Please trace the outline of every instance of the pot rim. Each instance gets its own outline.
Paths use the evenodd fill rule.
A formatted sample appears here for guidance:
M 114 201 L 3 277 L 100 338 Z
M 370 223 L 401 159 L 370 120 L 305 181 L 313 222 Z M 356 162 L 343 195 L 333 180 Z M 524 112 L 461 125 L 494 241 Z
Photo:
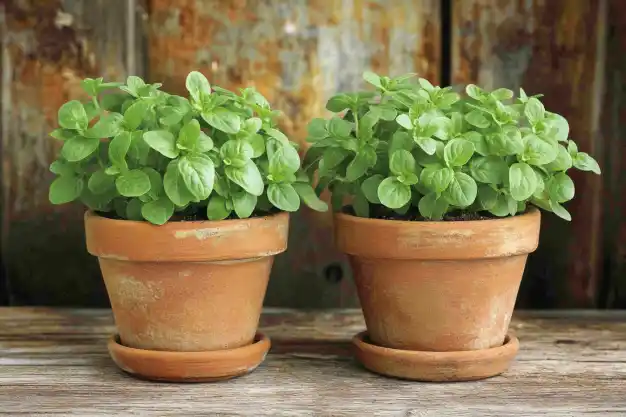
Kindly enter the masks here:
M 365 218 L 341 212 L 335 212 L 333 216 L 341 218 L 346 221 L 349 221 L 357 223 L 384 224 L 396 223 L 408 226 L 425 225 L 432 227 L 440 227 L 438 225 L 451 225 L 449 226 L 462 224 L 470 226 L 477 225 L 493 225 L 498 224 L 498 227 L 507 222 L 512 222 L 519 221 L 520 218 L 528 217 L 541 212 L 536 206 L 531 206 L 523 213 L 518 215 L 499 218 L 493 218 L 482 220 L 475 220 L 435 221 L 431 220 L 427 221 L 398 220 L 386 219 L 379 219 Z
M 110 219 L 88 210 L 84 216 L 87 249 L 89 253 L 100 258 L 122 261 L 169 262 L 205 262 L 262 258 L 275 255 L 286 250 L 289 227 L 289 213 L 281 212 L 267 216 L 213 221 L 207 220 L 170 222 L 160 226 L 141 221 Z
M 457 221 L 410 221 L 362 218 L 344 213 L 335 213 L 334 220 L 335 241 L 338 248 L 349 255 L 373 259 L 390 259 L 455 260 L 496 258 L 523 255 L 533 252 L 538 246 L 541 213 L 536 207 L 530 207 L 524 214 L 500 219 Z

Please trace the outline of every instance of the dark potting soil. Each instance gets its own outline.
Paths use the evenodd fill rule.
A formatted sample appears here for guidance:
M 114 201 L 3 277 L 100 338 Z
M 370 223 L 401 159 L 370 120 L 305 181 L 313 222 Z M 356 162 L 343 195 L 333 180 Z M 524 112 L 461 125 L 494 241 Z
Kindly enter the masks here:
M 399 214 L 391 210 L 381 206 L 370 206 L 370 218 L 374 219 L 408 221 L 432 221 L 423 217 L 416 208 L 411 208 L 406 214 Z M 441 221 L 467 221 L 488 220 L 497 219 L 500 217 L 494 216 L 487 212 L 466 212 L 459 211 L 447 213 Z M 350 215 L 354 215 L 353 207 L 347 206 L 342 211 Z
M 200 221 L 209 221 L 209 220 L 206 214 L 206 209 L 195 211 L 185 211 L 172 214 L 174 215 L 167 221 L 170 222 Z M 110 212 L 97 212 L 98 215 L 109 219 L 118 220 L 127 220 L 117 215 L 115 211 Z M 249 218 L 262 217 L 278 213 L 280 210 L 274 209 L 275 210 L 254 212 Z M 235 220 L 239 219 L 233 211 L 225 220 Z

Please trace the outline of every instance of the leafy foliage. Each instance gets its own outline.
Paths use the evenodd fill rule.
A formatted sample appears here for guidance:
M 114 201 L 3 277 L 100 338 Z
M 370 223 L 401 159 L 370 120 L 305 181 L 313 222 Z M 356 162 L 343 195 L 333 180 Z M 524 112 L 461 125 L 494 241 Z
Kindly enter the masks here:
M 160 84 L 147 84 L 139 77 L 129 76 L 125 84 L 106 83 L 101 79 L 84 79 L 82 86 L 92 99 L 85 103 L 75 100 L 65 103 L 58 111 L 59 128 L 50 133 L 52 137 L 63 142 L 60 156 L 49 168 L 58 176 L 51 184 L 49 198 L 53 204 L 67 203 L 78 199 L 91 209 L 101 212 L 113 212 L 123 219 L 146 220 L 154 224 L 165 224 L 177 211 L 183 215 L 204 212 L 209 220 L 219 220 L 234 216 L 241 218 L 274 210 L 297 211 L 301 201 L 319 212 L 327 210 L 326 204 L 318 198 L 301 166 L 296 146 L 278 129 L 275 120 L 279 112 L 271 109 L 266 99 L 252 88 L 243 89 L 239 95 L 219 87 L 212 87 L 200 72 L 191 72 L 185 82 L 191 98 L 168 94 L 159 90 Z
M 519 98 L 514 99 L 513 91 L 502 88 L 489 92 L 468 84 L 464 98 L 449 88 L 440 88 L 423 79 L 412 82 L 413 74 L 392 78 L 367 72 L 362 77 L 375 87 L 375 91 L 339 94 L 328 100 L 327 109 L 338 114 L 328 120 L 314 118 L 308 126 L 308 140 L 311 144 L 304 161 L 305 171 L 312 177 L 316 171 L 319 177 L 318 191 L 327 188 L 331 191 L 334 209 L 339 210 L 348 199 L 356 215 L 367 218 L 375 208 L 377 213 L 404 214 L 417 211 L 424 219 L 441 220 L 448 212 L 471 213 L 485 212 L 501 217 L 522 213 L 530 203 L 568 220 L 572 217 L 561 204 L 574 198 L 574 184 L 566 172 L 572 167 L 600 174 L 598 163 L 588 154 L 578 151 L 576 144 L 569 139 L 569 124 L 563 117 L 545 109 L 538 96 L 528 97 L 521 88 Z

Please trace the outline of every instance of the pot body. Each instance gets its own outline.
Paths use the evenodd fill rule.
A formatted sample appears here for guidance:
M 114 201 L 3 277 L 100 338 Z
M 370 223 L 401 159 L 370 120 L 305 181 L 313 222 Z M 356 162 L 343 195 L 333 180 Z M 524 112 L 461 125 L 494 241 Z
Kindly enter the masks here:
M 414 222 L 368 219 L 341 214 L 335 215 L 335 236 L 338 247 L 349 256 L 370 339 L 375 344 L 396 349 L 426 351 L 464 351 L 486 349 L 502 345 L 505 340 L 527 257 L 538 246 L 540 212 L 532 207 L 527 213 L 514 217 L 494 220 L 447 222 Z
M 289 215 L 282 213 L 271 216 L 237 220 L 184 222 L 172 222 L 159 227 L 143 222 L 108 219 L 89 212 L 85 216 L 87 249 L 98 258 L 122 344 L 129 347 L 152 350 L 194 352 L 236 348 L 252 343 L 256 332 L 274 256 L 286 250 Z

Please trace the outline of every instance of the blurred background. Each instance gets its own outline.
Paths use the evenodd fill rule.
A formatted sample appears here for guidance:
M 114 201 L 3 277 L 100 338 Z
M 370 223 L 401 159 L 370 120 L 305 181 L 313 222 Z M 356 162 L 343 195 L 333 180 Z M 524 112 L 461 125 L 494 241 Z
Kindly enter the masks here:
M 108 306 L 96 259 L 85 252 L 81 205 L 54 207 L 48 202 L 49 166 L 59 144 L 46 134 L 56 127 L 56 112 L 62 102 L 81 96 L 80 79 L 102 75 L 109 81 L 120 81 L 132 73 L 163 84 L 165 90 L 184 94 L 184 80 L 189 70 L 201 70 L 212 83 L 231 89 L 253 85 L 285 114 L 281 125 L 294 141 L 304 142 L 307 120 L 325 115 L 325 101 L 336 92 L 364 88 L 361 73 L 366 69 L 393 76 L 412 71 L 436 84 L 461 86 L 472 82 L 487 88 L 523 86 L 529 95 L 543 92 L 545 107 L 566 117 L 581 151 L 591 153 L 601 164 L 603 176 L 575 172 L 576 198 L 566 206 L 575 219 L 570 224 L 548 213 L 543 216 L 540 249 L 530 257 L 517 306 L 529 308 L 626 308 L 626 138 L 621 136 L 626 129 L 626 0 L 0 0 L 0 157 L 2 165 L 0 188 L 0 305 Z M 277 259 L 266 301 L 267 306 L 308 308 L 351 307 L 359 305 L 346 261 L 333 249 L 331 215 L 305 211 L 292 217 L 289 251 Z

